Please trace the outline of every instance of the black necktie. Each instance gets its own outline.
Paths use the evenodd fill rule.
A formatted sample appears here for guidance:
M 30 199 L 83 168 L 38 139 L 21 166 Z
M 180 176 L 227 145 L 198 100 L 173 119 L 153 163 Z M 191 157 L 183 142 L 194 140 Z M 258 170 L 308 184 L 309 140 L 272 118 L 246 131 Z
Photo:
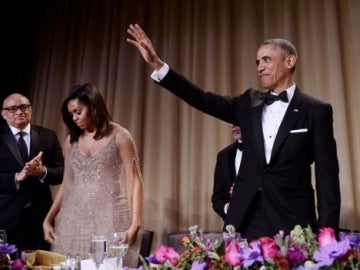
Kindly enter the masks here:
M 237 149 L 241 151 L 243 150 L 243 143 L 241 142 L 237 142 Z
M 264 98 L 264 100 L 267 105 L 271 105 L 274 102 L 280 100 L 284 102 L 288 102 L 288 98 L 287 93 L 286 91 L 282 91 L 279 95 L 276 95 L 272 94 L 272 90 L 269 90 L 266 94 Z
M 19 134 L 18 145 L 20 152 L 25 163 L 26 162 L 28 161 L 28 153 L 27 146 L 23 137 L 23 136 L 25 133 L 21 131 L 21 132 L 17 133 Z

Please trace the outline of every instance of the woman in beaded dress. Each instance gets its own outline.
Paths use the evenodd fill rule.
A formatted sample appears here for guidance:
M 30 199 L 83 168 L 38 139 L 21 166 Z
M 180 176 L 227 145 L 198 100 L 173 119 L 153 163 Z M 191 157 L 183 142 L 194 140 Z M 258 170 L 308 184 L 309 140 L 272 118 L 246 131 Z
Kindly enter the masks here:
M 130 245 L 123 264 L 132 268 L 137 266 L 141 237 L 139 232 L 142 221 L 142 202 L 143 198 L 142 179 L 135 144 L 131 135 L 126 129 L 112 121 L 100 93 L 92 85 L 86 84 L 84 85 L 76 86 L 62 104 L 62 113 L 63 119 L 70 132 L 64 145 L 65 169 L 63 182 L 58 191 L 52 206 L 44 221 L 44 226 L 45 239 L 52 243 L 52 251 L 64 254 L 69 253 L 73 254 L 79 253 L 83 259 L 89 258 L 90 235 L 108 235 L 114 232 L 125 231 Z M 56 217 L 56 227 L 54 228 L 51 224 Z

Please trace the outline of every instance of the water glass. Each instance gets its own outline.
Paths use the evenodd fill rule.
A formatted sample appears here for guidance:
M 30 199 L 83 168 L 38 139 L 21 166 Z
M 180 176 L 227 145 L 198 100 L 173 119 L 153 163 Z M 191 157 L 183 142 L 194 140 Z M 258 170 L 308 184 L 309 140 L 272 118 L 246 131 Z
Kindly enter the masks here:
M 97 236 L 92 236 L 90 240 L 90 251 L 89 253 L 91 258 L 95 265 L 96 269 L 99 269 L 100 266 L 104 261 L 107 255 L 107 240 L 106 236 L 102 235 L 95 235 Z
M 108 250 L 109 248 L 109 255 L 116 258 L 116 265 L 117 263 L 116 270 L 124 269 L 123 268 L 123 259 L 127 252 L 129 245 L 127 241 L 128 240 L 126 236 L 125 232 L 114 232 L 116 233 L 112 233 L 109 237 Z

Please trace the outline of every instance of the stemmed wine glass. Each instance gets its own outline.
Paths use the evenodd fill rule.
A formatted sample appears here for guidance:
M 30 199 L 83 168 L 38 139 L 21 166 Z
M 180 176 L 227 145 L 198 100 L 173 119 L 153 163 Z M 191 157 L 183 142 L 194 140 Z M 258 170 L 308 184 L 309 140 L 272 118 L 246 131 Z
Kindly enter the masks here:
M 116 269 L 118 270 L 123 269 L 123 257 L 126 255 L 129 245 L 127 241 L 126 233 L 124 232 L 114 232 L 109 236 L 109 240 L 108 247 L 110 256 L 112 256 L 116 258 L 116 265 L 117 263 Z
M 90 257 L 93 261 L 97 270 L 104 261 L 106 257 L 107 253 L 107 249 L 106 245 L 107 243 L 107 239 L 105 235 L 96 235 L 91 237 L 90 242 Z

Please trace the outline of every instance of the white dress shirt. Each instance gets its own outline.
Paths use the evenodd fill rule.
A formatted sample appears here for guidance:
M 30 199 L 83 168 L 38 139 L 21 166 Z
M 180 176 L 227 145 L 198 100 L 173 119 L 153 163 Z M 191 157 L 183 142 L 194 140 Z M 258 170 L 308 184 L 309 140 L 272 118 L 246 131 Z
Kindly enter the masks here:
M 242 151 L 241 151 L 238 149 L 237 148 L 235 159 L 235 171 L 237 176 L 239 171 L 239 170 L 241 162 L 242 156 Z M 240 143 L 242 143 L 242 141 L 240 140 L 237 141 Z
M 18 141 L 20 137 L 19 132 L 23 131 L 23 138 L 26 144 L 28 153 L 30 153 L 30 124 L 28 124 L 25 129 L 21 130 L 15 127 L 11 126 L 9 126 L 11 130 L 11 131 L 16 139 L 16 141 Z
M 267 163 L 269 163 L 274 142 L 279 128 L 287 109 L 292 98 L 294 94 L 295 88 L 295 84 L 286 89 L 289 102 L 284 102 L 280 100 L 275 102 L 270 105 L 264 105 L 262 113 L 262 127 L 263 131 L 264 141 L 265 154 Z

